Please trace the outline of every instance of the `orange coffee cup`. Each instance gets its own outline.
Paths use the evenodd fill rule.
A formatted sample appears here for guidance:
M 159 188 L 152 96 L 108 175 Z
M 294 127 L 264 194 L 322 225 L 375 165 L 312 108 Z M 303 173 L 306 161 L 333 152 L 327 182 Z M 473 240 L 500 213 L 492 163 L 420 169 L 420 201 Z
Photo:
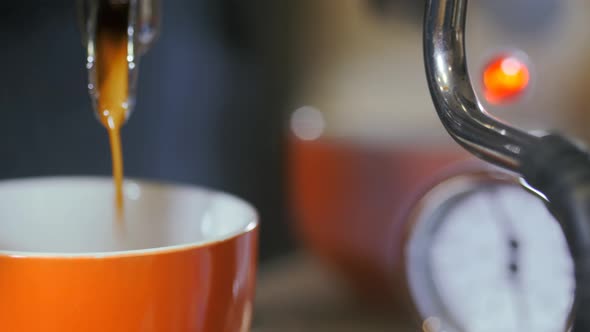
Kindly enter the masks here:
M 0 331 L 43 331 L 77 332 L 106 331 L 112 332 L 155 331 L 243 332 L 249 330 L 255 281 L 258 222 L 255 210 L 247 203 L 230 195 L 196 187 L 136 181 L 125 182 L 125 219 L 114 219 L 112 182 L 110 178 L 72 177 L 50 177 L 0 181 Z
M 397 255 L 391 248 L 399 243 L 392 243 L 392 231 L 396 225 L 404 225 L 404 212 L 410 208 L 413 199 L 443 171 L 465 160 L 468 156 L 463 150 L 451 145 L 420 145 L 368 144 L 342 139 L 327 137 L 312 141 L 290 139 L 290 164 L 291 202 L 294 213 L 293 229 L 301 243 L 352 287 L 359 298 L 373 304 L 397 305 L 397 290 L 392 289 L 392 281 L 399 274 L 391 269 L 392 255 Z

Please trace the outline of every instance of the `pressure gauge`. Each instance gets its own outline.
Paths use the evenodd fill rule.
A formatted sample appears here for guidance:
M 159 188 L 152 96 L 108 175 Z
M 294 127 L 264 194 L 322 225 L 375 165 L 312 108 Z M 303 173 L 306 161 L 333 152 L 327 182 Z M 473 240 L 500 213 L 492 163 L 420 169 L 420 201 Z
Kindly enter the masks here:
M 424 329 L 429 332 L 514 332 L 518 331 L 557 332 L 565 331 L 572 305 L 575 284 L 572 260 L 563 234 L 556 220 L 547 210 L 541 199 L 522 188 L 518 183 L 504 176 L 499 177 L 491 173 L 458 176 L 442 182 L 427 194 L 416 206 L 405 253 L 407 277 L 411 295 L 419 313 L 426 322 Z

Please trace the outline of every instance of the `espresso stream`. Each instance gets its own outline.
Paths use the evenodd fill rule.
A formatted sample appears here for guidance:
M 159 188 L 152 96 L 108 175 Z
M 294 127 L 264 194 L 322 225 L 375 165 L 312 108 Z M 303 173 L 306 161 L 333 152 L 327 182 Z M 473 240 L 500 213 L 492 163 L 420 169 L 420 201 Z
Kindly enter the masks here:
M 105 5 L 100 8 L 97 17 L 95 47 L 96 80 L 99 94 L 96 103 L 99 121 L 107 128 L 111 149 L 113 178 L 115 187 L 115 204 L 118 215 L 122 215 L 123 209 L 123 160 L 120 130 L 126 119 L 129 95 L 128 86 L 127 35 L 128 5 Z

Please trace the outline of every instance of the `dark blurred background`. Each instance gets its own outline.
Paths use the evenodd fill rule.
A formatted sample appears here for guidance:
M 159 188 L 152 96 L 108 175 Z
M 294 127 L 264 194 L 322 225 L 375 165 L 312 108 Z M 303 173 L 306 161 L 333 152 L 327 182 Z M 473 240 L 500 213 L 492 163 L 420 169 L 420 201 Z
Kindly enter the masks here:
M 263 261 L 290 250 L 284 199 L 284 158 L 282 121 L 291 70 L 287 44 L 289 2 L 266 0 L 251 2 L 232 0 L 162 0 L 162 28 L 159 40 L 140 61 L 137 106 L 123 132 L 126 176 L 181 181 L 225 190 L 243 197 L 253 203 L 259 210 L 263 221 L 260 250 Z M 0 55 L 0 178 L 63 174 L 111 174 L 107 133 L 94 118 L 86 86 L 85 53 L 77 27 L 75 1 L 9 2 L 0 3 L 0 39 L 3 45 Z

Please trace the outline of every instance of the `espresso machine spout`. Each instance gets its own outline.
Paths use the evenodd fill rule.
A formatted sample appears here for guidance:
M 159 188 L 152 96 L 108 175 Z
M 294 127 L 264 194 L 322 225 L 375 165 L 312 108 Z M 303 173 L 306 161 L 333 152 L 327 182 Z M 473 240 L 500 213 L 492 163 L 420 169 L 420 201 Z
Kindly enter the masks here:
M 128 91 L 129 101 L 127 119 L 134 109 L 135 93 L 137 81 L 139 58 L 149 50 L 159 35 L 160 27 L 160 0 L 78 0 L 77 4 L 79 28 L 81 32 L 82 42 L 87 54 L 86 65 L 88 72 L 88 89 L 94 105 L 98 96 L 96 77 L 95 55 L 95 43 L 98 13 L 102 6 L 120 7 L 127 11 L 127 32 Z

